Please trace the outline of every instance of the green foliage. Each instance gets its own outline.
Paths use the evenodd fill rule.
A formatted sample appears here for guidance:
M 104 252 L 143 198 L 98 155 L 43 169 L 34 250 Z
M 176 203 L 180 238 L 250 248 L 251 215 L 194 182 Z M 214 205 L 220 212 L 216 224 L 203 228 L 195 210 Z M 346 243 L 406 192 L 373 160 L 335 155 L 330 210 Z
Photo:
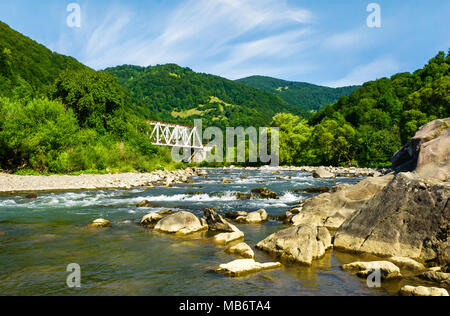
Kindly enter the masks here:
M 170 152 L 166 150 L 158 151 L 151 143 L 150 139 L 146 135 L 148 124 L 136 117 L 124 111 L 119 113 L 110 121 L 110 131 L 103 134 L 93 129 L 80 127 L 76 116 L 72 109 L 66 109 L 60 102 L 43 99 L 35 99 L 29 102 L 15 101 L 5 98 L 0 98 L 0 168 L 7 170 L 18 170 L 57 173 L 71 173 L 85 170 L 98 171 L 104 170 L 112 172 L 145 171 L 151 171 L 171 164 Z
M 359 87 L 357 86 L 353 86 L 338 88 L 331 88 L 300 82 L 292 82 L 264 76 L 253 76 L 237 80 L 237 81 L 256 88 L 268 91 L 277 95 L 290 104 L 298 107 L 306 111 L 318 111 L 322 109 L 326 106 L 335 102 L 342 96 L 348 96 Z
M 104 130 L 108 130 L 108 122 L 111 118 L 114 112 L 123 108 L 124 104 L 124 92 L 122 88 L 111 75 L 104 72 L 97 72 L 90 70 L 77 71 L 79 72 L 67 71 L 62 73 L 55 83 L 51 93 L 51 98 L 59 100 L 68 108 L 71 108 L 77 116 L 80 126 L 94 128 L 99 131 Z
M 307 124 L 297 117 L 286 115 L 278 115 L 274 117 L 273 125 L 281 127 L 281 163 L 286 164 L 337 165 L 357 165 L 372 167 L 389 167 L 391 156 L 417 132 L 418 128 L 437 118 L 445 118 L 450 116 L 450 56 L 440 52 L 436 57 L 432 58 L 426 66 L 413 74 L 407 73 L 396 74 L 389 79 L 385 78 L 366 83 L 348 97 L 344 96 L 312 117 Z M 302 131 L 295 131 L 298 125 L 302 125 Z
M 121 84 L 129 93 L 135 104 L 141 104 L 140 110 L 147 109 L 148 113 L 140 113 L 149 118 L 162 121 L 191 125 L 195 119 L 203 119 L 204 126 L 217 126 L 223 128 L 230 126 L 257 127 L 269 125 L 273 116 L 280 112 L 290 112 L 298 114 L 303 114 L 300 108 L 290 105 L 271 93 L 250 87 L 240 83 L 215 76 L 195 72 L 188 68 L 182 68 L 173 64 L 150 67 L 128 66 L 122 66 L 106 69 L 106 71 L 116 76 Z M 155 114 L 149 117 L 150 112 Z M 140 107 L 135 105 L 135 109 Z

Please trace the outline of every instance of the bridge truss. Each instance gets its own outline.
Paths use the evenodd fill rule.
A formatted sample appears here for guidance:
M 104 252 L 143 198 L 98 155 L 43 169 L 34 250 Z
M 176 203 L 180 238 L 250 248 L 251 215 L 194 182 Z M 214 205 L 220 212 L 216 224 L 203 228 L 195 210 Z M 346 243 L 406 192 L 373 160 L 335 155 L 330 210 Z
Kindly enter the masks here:
M 167 123 L 153 121 L 149 121 L 149 124 L 153 126 L 153 130 L 151 136 L 150 136 L 153 144 L 159 146 L 166 146 L 184 148 L 199 149 L 203 150 L 204 148 L 199 132 L 196 127 L 185 126 Z

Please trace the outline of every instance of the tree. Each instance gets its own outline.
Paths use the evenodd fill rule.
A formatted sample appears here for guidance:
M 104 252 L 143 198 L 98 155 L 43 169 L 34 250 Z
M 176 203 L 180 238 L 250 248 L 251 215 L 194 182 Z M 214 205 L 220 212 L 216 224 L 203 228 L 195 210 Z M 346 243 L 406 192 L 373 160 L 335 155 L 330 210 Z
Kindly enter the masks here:
M 97 72 L 89 70 L 83 70 L 81 71 L 67 71 L 62 73 L 55 83 L 51 93 L 51 97 L 60 101 L 68 108 L 72 108 L 77 118 L 80 126 L 85 127 L 94 128 L 100 131 L 108 130 L 108 121 L 116 110 L 123 108 L 124 103 L 125 93 L 123 89 L 113 76 L 105 72 Z

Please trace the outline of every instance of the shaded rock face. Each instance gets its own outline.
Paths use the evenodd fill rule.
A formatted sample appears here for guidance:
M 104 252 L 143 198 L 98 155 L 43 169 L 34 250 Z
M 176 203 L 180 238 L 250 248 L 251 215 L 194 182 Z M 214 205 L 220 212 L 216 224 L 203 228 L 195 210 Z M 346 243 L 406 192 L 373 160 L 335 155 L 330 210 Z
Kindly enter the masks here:
M 418 287 L 409 286 L 405 286 L 403 287 L 402 287 L 399 293 L 400 296 L 412 296 L 433 297 L 448 297 L 449 295 L 447 291 L 447 290 L 440 288 L 430 287 L 432 288 L 420 286 Z
M 424 273 L 419 276 L 422 279 L 435 282 L 441 284 L 439 285 L 450 287 L 450 273 L 441 272 L 429 271 Z
M 223 274 L 232 277 L 237 277 L 255 273 L 265 270 L 276 269 L 281 267 L 281 264 L 277 262 L 263 263 L 259 263 L 251 259 L 242 259 L 240 260 L 236 260 L 229 263 L 220 265 L 219 267 L 215 269 L 215 272 Z
M 335 230 L 341 226 L 347 218 L 351 215 L 379 192 L 393 179 L 393 175 L 388 175 L 383 177 L 368 178 L 353 186 L 345 185 L 331 190 L 331 193 L 327 193 L 305 200 L 300 213 L 291 219 L 292 224 L 299 225 L 310 223 L 319 226 L 327 227 L 328 229 Z
M 436 120 L 422 127 L 417 133 L 404 147 L 393 156 L 392 161 L 393 164 L 392 169 L 398 172 L 407 172 L 416 171 L 421 177 L 437 179 L 443 181 L 448 181 L 450 176 L 450 117 L 443 120 Z
M 207 223 L 202 221 L 193 214 L 188 212 L 180 212 L 168 216 L 158 222 L 154 229 L 161 232 L 177 234 L 186 235 L 202 231 L 208 229 Z
M 368 277 L 372 272 L 379 270 L 381 278 L 385 280 L 389 279 L 400 278 L 401 276 L 400 270 L 397 266 L 390 262 L 386 261 L 375 261 L 373 262 L 356 262 L 348 264 L 342 266 L 342 269 L 349 272 L 357 274 L 360 277 Z
M 383 191 L 378 194 L 349 218 L 337 231 L 334 244 L 335 248 L 355 252 L 363 252 L 388 257 L 395 256 L 406 257 L 421 261 L 433 261 L 444 265 L 450 261 L 448 250 L 449 246 L 450 222 L 450 184 L 431 180 L 426 181 L 411 173 L 400 173 L 386 187 Z
M 229 232 L 229 233 L 238 231 L 238 229 L 233 225 L 228 222 L 212 208 L 205 208 L 204 211 L 205 218 L 209 228 L 209 230 L 214 231 L 225 232 Z
M 319 259 L 325 255 L 326 250 L 332 247 L 330 233 L 326 228 L 308 224 L 303 226 L 292 227 L 273 234 L 264 240 L 257 244 L 257 248 L 264 251 L 277 255 L 283 260 L 301 263 L 307 265 L 311 265 L 313 260 Z

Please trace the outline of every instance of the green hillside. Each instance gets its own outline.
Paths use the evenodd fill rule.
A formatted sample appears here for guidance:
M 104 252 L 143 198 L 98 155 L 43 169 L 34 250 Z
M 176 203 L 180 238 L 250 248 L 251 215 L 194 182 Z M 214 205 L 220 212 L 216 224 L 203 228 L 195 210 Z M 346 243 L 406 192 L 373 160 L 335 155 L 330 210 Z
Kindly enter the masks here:
M 241 83 L 225 79 L 217 76 L 195 72 L 188 68 L 183 68 L 174 64 L 146 67 L 124 65 L 104 70 L 116 76 L 121 84 L 132 96 L 135 102 L 142 105 L 148 110 L 156 114 L 154 119 L 175 123 L 192 124 L 194 119 L 202 117 L 205 126 L 216 126 L 220 127 L 235 126 L 268 126 L 275 114 L 282 112 L 289 112 L 305 116 L 305 112 L 289 104 L 274 94 L 247 86 Z
M 253 76 L 237 80 L 237 81 L 253 87 L 274 93 L 290 104 L 307 111 L 318 111 L 322 109 L 326 106 L 335 102 L 342 96 L 348 96 L 359 87 L 357 86 L 353 86 L 338 88 L 325 87 L 302 82 L 294 82 L 263 76 Z
M 281 136 L 282 159 L 283 163 L 325 165 L 356 164 L 364 166 L 389 166 L 391 157 L 410 138 L 416 133 L 419 127 L 435 119 L 450 117 L 450 54 L 440 52 L 422 68 L 412 73 L 401 73 L 394 75 L 390 78 L 384 78 L 366 83 L 348 97 L 341 97 L 338 102 L 334 103 L 315 115 L 307 122 L 288 114 L 279 115 L 274 118 L 273 125 L 280 127 L 282 131 Z
M 0 21 L 0 94 L 5 95 L 11 95 L 16 88 L 16 93 L 20 93 L 20 89 L 29 86 L 34 93 L 40 94 L 46 91 L 48 88 L 60 74 L 63 70 L 79 70 L 88 69 L 88 67 L 78 62 L 76 59 L 55 53 L 44 46 L 19 33 L 12 29 L 6 24 Z

